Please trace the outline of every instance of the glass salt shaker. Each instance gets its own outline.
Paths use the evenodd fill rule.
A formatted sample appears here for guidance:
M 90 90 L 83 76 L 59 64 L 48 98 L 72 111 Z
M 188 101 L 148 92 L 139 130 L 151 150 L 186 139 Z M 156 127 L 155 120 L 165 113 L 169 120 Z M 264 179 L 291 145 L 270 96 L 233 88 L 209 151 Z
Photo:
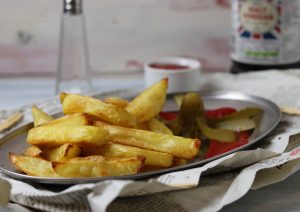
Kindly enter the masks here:
M 60 44 L 59 49 L 58 69 L 56 81 L 56 94 L 62 91 L 73 93 L 81 93 L 88 92 L 92 86 L 89 74 L 88 55 L 87 42 L 85 24 L 84 15 L 82 9 L 82 0 L 63 0 L 63 14 L 61 20 Z

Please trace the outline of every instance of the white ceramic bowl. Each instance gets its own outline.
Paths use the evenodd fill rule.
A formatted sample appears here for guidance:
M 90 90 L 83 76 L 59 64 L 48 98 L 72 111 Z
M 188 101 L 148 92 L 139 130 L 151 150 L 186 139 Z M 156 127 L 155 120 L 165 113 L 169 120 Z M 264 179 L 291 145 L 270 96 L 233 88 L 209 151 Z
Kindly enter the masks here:
M 201 64 L 198 60 L 180 57 L 168 58 L 163 58 L 144 64 L 144 75 L 145 87 L 149 87 L 160 80 L 164 78 L 168 78 L 169 82 L 168 93 L 173 93 L 193 91 L 199 91 L 200 87 L 200 80 L 202 69 Z

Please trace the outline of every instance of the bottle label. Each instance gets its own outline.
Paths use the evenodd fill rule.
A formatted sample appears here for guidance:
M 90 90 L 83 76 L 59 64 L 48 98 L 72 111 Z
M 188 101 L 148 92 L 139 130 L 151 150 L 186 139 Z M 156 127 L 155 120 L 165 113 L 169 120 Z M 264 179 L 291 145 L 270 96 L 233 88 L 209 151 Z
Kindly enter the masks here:
M 245 63 L 263 65 L 280 65 L 298 62 L 300 61 L 300 0 L 232 0 L 232 47 L 231 58 L 236 61 Z

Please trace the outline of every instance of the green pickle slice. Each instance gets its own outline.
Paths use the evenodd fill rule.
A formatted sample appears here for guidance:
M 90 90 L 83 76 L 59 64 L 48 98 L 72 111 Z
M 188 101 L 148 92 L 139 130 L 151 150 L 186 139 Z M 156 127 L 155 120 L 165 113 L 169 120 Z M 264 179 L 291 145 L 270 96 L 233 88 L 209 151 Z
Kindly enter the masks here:
M 199 118 L 198 120 L 197 118 L 197 124 L 199 128 L 203 135 L 210 139 L 215 140 L 226 143 L 230 143 L 236 141 L 237 137 L 237 133 L 231 130 L 225 129 L 218 129 L 212 128 L 207 125 L 203 119 Z
M 261 116 L 263 112 L 263 110 L 259 108 L 253 107 L 252 108 L 248 108 L 242 109 L 236 112 L 225 116 L 221 118 L 215 119 L 214 118 L 213 122 L 220 122 L 228 120 L 238 119 L 245 118 L 253 118 L 257 116 Z
M 226 121 L 217 122 L 214 126 L 214 128 L 219 129 L 225 129 L 234 131 L 238 132 L 250 130 L 256 128 L 255 120 L 254 122 L 252 119 L 246 118 L 239 118 L 241 119 L 224 120 Z

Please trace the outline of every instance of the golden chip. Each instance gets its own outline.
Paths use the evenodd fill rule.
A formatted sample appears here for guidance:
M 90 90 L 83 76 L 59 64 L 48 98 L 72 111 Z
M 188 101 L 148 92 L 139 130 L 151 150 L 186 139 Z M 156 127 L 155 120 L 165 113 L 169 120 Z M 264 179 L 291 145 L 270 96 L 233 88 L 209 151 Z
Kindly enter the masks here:
M 72 159 L 68 161 L 60 162 L 53 162 L 53 168 L 60 176 L 72 178 L 87 177 L 94 177 L 115 176 L 126 175 L 131 174 L 135 174 L 139 172 L 144 162 L 144 158 L 140 157 L 122 158 L 107 158 L 100 156 L 91 156 L 87 157 L 81 157 Z
M 107 143 L 104 148 L 102 152 L 102 155 L 109 157 L 128 157 L 141 156 L 145 157 L 145 165 L 155 166 L 166 167 L 170 167 L 172 164 L 174 156 L 172 154 L 160 152 L 149 150 L 143 149 L 136 147 L 129 146 L 118 144 L 111 143 Z
M 49 177 L 59 177 L 59 175 L 53 170 L 51 162 L 38 158 L 34 157 L 22 156 L 17 155 L 13 153 L 9 153 L 9 157 L 11 161 L 17 169 L 27 174 L 32 176 Z
M 156 151 L 168 153 L 172 154 L 180 158 L 193 159 L 196 155 L 200 147 L 200 139 L 194 139 L 186 138 L 158 133 L 142 130 L 122 127 L 105 124 L 102 122 L 95 122 L 94 124 L 106 130 L 110 133 L 109 140 L 114 143 L 124 144 L 129 146 L 133 146 Z
M 108 132 L 105 130 L 92 126 L 69 126 L 53 125 L 48 126 L 43 126 L 35 128 L 29 130 L 27 140 L 29 144 L 40 146 L 59 146 L 65 144 L 71 144 L 81 146 L 87 145 L 94 146 L 101 146 L 107 142 Z
M 139 122 L 145 122 L 150 120 L 154 118 L 162 109 L 165 103 L 167 90 L 168 86 L 168 79 L 164 79 L 150 87 L 145 90 L 133 99 L 126 108 L 126 110 L 137 117 Z

